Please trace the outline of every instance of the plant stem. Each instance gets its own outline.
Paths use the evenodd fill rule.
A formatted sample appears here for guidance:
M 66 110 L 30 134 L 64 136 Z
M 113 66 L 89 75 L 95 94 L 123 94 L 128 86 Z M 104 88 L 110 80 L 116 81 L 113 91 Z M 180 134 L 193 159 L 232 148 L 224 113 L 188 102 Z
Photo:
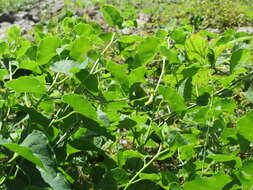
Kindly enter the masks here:
M 59 122 L 67 118 L 76 113 L 76 111 L 73 111 L 68 114 L 59 119 L 53 121 L 53 123 Z
M 48 93 L 43 95 L 42 96 L 38 101 L 35 106 L 36 109 L 39 105 L 47 95 L 51 95 L 50 94 L 52 90 L 52 89 L 56 83 L 60 73 L 57 73 L 55 78 L 50 86 L 48 90 Z
M 8 67 L 9 71 L 9 80 L 12 80 L 12 71 L 11 62 L 9 62 L 9 69 Z
M 90 74 L 93 74 L 97 66 L 97 65 L 101 58 L 107 50 L 112 44 L 114 40 L 116 33 L 113 33 L 111 40 L 109 43 L 101 53 L 99 57 L 99 59 L 98 57 L 94 64 L 90 72 Z
M 163 153 L 165 151 L 161 152 L 162 146 L 160 145 L 158 150 L 156 154 L 157 155 L 153 155 L 155 156 L 141 168 L 132 178 L 127 184 L 123 190 L 127 190 L 127 189 L 135 180 L 139 175 L 139 174 L 143 172 L 143 170 L 144 170 L 154 161 L 159 157 L 159 155 Z
M 157 92 L 163 77 L 165 72 L 165 67 L 166 59 L 167 58 L 163 57 L 162 69 L 161 73 L 159 77 L 159 79 L 156 86 L 154 91 L 147 102 L 144 104 L 147 105 L 149 104 L 152 103 L 153 99 L 155 96 Z

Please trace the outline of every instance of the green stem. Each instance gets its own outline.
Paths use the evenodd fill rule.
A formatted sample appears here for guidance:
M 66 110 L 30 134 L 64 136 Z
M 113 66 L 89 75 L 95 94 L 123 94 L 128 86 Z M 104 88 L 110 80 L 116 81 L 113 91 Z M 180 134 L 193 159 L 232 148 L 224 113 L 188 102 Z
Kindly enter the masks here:
M 59 122 L 67 118 L 76 113 L 76 111 L 73 111 L 68 114 L 59 119 L 53 121 L 53 123 Z
M 90 74 L 93 74 L 97 66 L 97 65 L 101 58 L 107 50 L 112 44 L 114 40 L 116 33 L 113 33 L 111 40 L 109 43 L 101 53 L 99 57 L 99 59 L 98 57 L 94 64 L 90 72 Z
M 161 73 L 159 77 L 159 79 L 156 86 L 154 91 L 151 95 L 149 99 L 145 104 L 146 105 L 150 104 L 150 102 L 151 104 L 157 92 L 163 77 L 165 72 L 165 67 L 166 59 L 167 58 L 163 57 L 162 69 Z
M 12 69 L 11 62 L 9 62 L 9 80 L 12 80 L 12 74 L 13 76 L 12 72 Z
M 124 189 L 122 190 L 127 190 L 130 185 L 133 184 L 133 183 L 135 180 L 139 175 L 141 173 L 154 161 L 164 152 L 166 151 L 162 151 L 161 153 L 162 146 L 160 145 L 158 150 L 156 154 L 157 155 L 153 155 L 155 156 L 141 168 L 131 179 L 126 185 Z M 167 152 L 167 149 L 166 150 Z
M 60 73 L 57 73 L 55 78 L 49 88 L 47 94 L 42 95 L 42 96 L 38 101 L 35 106 L 36 109 L 39 105 L 47 95 L 50 95 L 53 88 L 56 83 Z

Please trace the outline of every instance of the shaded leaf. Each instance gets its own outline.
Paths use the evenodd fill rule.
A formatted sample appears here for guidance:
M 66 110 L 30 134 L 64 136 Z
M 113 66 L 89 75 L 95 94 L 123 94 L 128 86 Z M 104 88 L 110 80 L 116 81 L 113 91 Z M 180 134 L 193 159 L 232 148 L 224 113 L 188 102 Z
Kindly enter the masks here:
M 252 111 L 248 113 L 239 119 L 237 123 L 237 129 L 239 134 L 243 136 L 243 137 L 249 141 L 253 141 L 253 132 L 252 134 L 253 126 L 253 113 Z
M 80 72 L 76 73 L 76 77 L 80 80 L 81 84 L 87 88 L 87 89 L 92 91 L 93 92 L 97 92 L 99 91 L 98 87 L 98 83 L 97 76 L 95 74 L 91 74 L 86 70 L 81 70 Z
M 159 92 L 164 98 L 164 100 L 168 102 L 171 107 L 171 109 L 177 112 L 181 112 L 185 110 L 186 110 L 186 105 L 184 101 L 184 98 L 178 94 L 175 90 L 169 87 L 161 86 L 159 88 Z
M 27 147 L 20 145 L 12 143 L 2 143 L 0 142 L 1 145 L 16 153 L 14 156 L 14 158 L 18 156 L 18 155 L 21 156 L 26 159 L 33 163 L 41 168 L 44 168 L 44 166 L 42 162 L 39 157 L 38 157 Z
M 34 130 L 33 132 L 29 134 L 21 144 L 23 146 L 30 148 L 34 155 L 35 155 L 40 158 L 40 159 L 45 167 L 45 169 L 37 167 L 38 170 L 40 171 L 41 175 L 45 182 L 49 184 L 53 189 L 58 190 L 70 190 L 69 184 L 67 182 L 62 174 L 56 170 L 55 166 L 56 164 L 54 158 L 55 157 L 50 147 L 49 148 L 49 143 L 47 137 L 40 131 Z
M 242 64 L 247 61 L 248 58 L 249 60 L 250 55 L 250 51 L 246 49 L 240 49 L 234 52 L 233 53 L 231 57 L 230 64 L 230 72 L 233 72 L 236 67 L 241 64 Z

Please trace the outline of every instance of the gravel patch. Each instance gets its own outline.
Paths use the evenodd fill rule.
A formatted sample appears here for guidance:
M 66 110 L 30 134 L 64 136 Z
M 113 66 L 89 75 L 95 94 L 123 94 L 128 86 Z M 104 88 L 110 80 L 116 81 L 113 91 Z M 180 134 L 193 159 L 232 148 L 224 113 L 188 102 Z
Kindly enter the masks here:
M 34 25 L 40 22 L 42 15 L 47 15 L 49 16 L 60 11 L 64 6 L 64 0 L 44 0 L 36 3 L 24 9 L 16 11 L 11 11 L 3 13 L 0 14 L 0 39 L 5 37 L 5 33 L 11 26 L 15 25 L 21 28 L 21 30 L 25 33 L 32 29 Z

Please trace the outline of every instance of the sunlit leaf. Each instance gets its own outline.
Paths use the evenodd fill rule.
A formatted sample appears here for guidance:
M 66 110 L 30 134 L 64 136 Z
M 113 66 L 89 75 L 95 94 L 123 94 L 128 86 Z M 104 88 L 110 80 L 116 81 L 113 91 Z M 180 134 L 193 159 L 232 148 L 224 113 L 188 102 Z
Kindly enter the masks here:
M 111 26 L 117 26 L 121 27 L 121 26 L 123 22 L 123 18 L 120 13 L 116 8 L 111 5 L 103 5 L 101 9 L 101 11 L 103 15 L 103 16 L 107 23 Z
M 88 117 L 89 118 L 96 120 L 97 118 L 97 113 L 95 109 L 92 105 L 84 96 L 76 94 L 67 94 L 62 97 L 63 102 L 64 102 L 70 105 L 74 110 L 75 111 L 83 115 Z
M 12 80 L 5 83 L 6 87 L 13 89 L 14 91 L 19 93 L 24 92 L 38 93 L 42 93 L 46 91 L 46 89 L 44 85 L 42 84 L 41 83 L 37 78 L 33 77 L 23 76 L 25 77 L 20 77 L 17 79 Z

